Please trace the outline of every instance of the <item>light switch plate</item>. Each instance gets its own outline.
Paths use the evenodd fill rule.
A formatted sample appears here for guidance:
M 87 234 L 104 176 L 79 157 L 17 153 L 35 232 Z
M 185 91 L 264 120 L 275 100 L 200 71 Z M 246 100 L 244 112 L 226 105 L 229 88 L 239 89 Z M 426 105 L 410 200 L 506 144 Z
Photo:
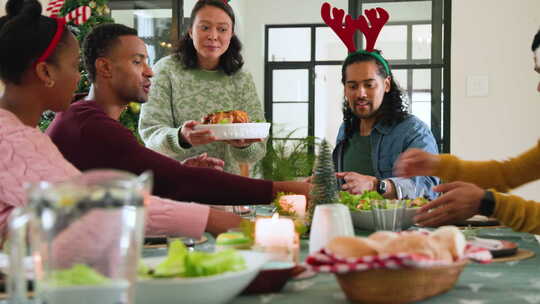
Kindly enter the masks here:
M 488 96 L 489 92 L 489 80 L 488 76 L 482 75 L 479 75 L 475 76 L 468 76 L 467 79 L 467 97 L 484 97 Z

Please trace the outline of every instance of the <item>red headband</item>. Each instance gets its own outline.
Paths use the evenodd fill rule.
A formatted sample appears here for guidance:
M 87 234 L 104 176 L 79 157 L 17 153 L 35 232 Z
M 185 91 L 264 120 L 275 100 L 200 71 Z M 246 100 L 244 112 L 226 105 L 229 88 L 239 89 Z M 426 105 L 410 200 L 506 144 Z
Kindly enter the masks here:
M 56 48 L 61 38 L 65 28 L 66 23 L 65 19 L 56 18 L 52 18 L 56 21 L 57 25 L 56 33 L 55 34 L 49 45 L 43 54 L 40 56 L 36 62 L 37 63 L 43 62 L 47 60 L 52 54 Z

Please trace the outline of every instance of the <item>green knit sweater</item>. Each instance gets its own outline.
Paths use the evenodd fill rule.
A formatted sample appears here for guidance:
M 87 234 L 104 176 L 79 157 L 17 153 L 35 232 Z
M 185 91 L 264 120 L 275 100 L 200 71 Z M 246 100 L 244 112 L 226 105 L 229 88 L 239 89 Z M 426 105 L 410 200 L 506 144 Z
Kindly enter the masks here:
M 142 105 L 139 126 L 139 132 L 147 147 L 173 158 L 180 160 L 206 152 L 210 156 L 219 158 L 225 161 L 225 171 L 239 174 L 239 162 L 248 163 L 253 163 L 261 159 L 266 154 L 265 142 L 255 143 L 241 150 L 223 142 L 216 142 L 209 144 L 185 149 L 180 146 L 178 137 L 179 129 L 186 120 L 199 120 L 210 113 L 226 110 L 243 110 L 249 114 L 251 121 L 264 121 L 264 115 L 261 103 L 257 95 L 254 83 L 251 74 L 241 70 L 230 76 L 220 71 L 210 71 L 198 69 L 185 69 L 182 63 L 173 56 L 169 56 L 160 60 L 154 67 L 155 75 L 153 79 L 148 102 Z

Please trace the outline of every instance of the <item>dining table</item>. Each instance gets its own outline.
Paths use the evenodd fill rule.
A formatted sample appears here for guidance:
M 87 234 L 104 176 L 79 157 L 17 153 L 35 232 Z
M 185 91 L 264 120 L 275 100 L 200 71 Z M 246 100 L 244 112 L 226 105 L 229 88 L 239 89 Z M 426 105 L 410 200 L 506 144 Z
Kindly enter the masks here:
M 465 304 L 522 304 L 531 304 L 540 303 L 540 238 L 528 233 L 515 232 L 505 226 L 496 228 L 479 228 L 474 230 L 477 237 L 509 241 L 519 244 L 519 248 L 534 252 L 534 256 L 523 260 L 503 262 L 494 262 L 487 264 L 469 263 L 464 269 L 454 287 L 447 292 L 416 303 Z M 304 278 L 290 279 L 283 289 L 277 293 L 273 293 L 236 296 L 229 304 L 286 304 L 301 303 L 316 304 L 349 303 L 333 274 L 319 273 Z M 154 246 L 150 248 L 143 248 L 142 257 L 166 256 L 167 252 L 167 246 Z M 215 246 L 215 238 L 206 233 L 207 242 L 195 245 L 195 250 L 208 251 L 213 251 Z M 303 262 L 308 254 L 309 239 L 301 239 L 300 258 Z M 354 232 L 359 236 L 368 236 L 371 231 L 357 230 Z M 3 300 L 0 304 L 7 304 L 9 301 Z M 160 303 L 158 298 L 155 303 Z
M 479 228 L 473 230 L 477 237 L 509 241 L 519 244 L 519 248 L 534 252 L 534 256 L 524 260 L 504 262 L 494 262 L 487 264 L 480 264 L 472 262 L 467 265 L 453 288 L 447 292 L 416 303 L 465 304 L 521 304 L 531 304 L 540 303 L 540 247 L 539 240 L 533 234 L 515 232 L 505 226 L 496 228 Z M 258 303 L 263 304 L 283 304 L 304 303 L 315 304 L 348 303 L 346 297 L 333 274 L 320 273 L 315 275 L 300 279 L 291 279 L 280 293 L 248 295 L 240 295 L 236 297 L 229 303 L 236 304 Z M 143 250 L 143 257 L 166 255 L 167 248 L 148 248 Z M 211 235 L 207 235 L 208 241 L 195 247 L 196 250 L 210 251 L 214 249 L 215 240 Z M 303 262 L 308 254 L 309 239 L 301 239 L 301 259 Z M 367 236 L 372 232 L 363 230 L 356 230 L 355 233 L 359 236 Z

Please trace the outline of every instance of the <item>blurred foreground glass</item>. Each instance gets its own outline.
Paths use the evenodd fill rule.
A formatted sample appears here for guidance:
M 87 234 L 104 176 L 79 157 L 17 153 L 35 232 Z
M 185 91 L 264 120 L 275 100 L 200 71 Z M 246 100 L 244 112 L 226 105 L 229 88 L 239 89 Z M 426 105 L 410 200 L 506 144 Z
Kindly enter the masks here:
M 351 217 L 348 207 L 342 204 L 322 204 L 315 207 L 310 233 L 309 250 L 310 254 L 318 251 L 322 248 L 326 246 L 329 241 L 338 236 L 353 236 L 355 235 Z
M 151 192 L 152 180 L 151 174 L 144 174 L 138 177 L 127 172 L 108 170 L 94 170 L 62 183 L 41 183 L 30 185 L 27 189 L 28 202 L 26 206 L 16 209 L 8 221 L 9 245 L 8 295 L 11 303 L 27 303 L 26 277 L 22 259 L 28 254 L 32 255 L 35 296 L 33 303 L 46 303 L 113 304 L 134 303 L 132 286 L 136 279 L 136 272 L 141 250 L 144 227 L 144 198 Z
M 401 231 L 404 217 L 406 209 L 406 200 L 378 200 L 376 201 L 372 201 L 372 214 L 374 225 L 374 230 L 377 231 L 381 230 L 394 231 Z

